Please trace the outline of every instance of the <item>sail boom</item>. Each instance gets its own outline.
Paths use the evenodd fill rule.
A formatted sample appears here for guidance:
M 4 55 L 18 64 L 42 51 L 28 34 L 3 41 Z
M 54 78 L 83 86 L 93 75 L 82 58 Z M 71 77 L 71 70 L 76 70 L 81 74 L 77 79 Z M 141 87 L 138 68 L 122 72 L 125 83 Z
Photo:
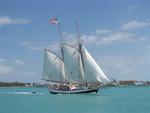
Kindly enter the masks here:
M 43 80 L 56 83 L 67 83 L 65 82 L 58 81 L 46 79 L 41 79 Z
M 58 57 L 62 60 L 62 57 L 61 57 L 52 51 L 48 49 L 45 49 L 45 51 L 48 51 Z
M 72 45 L 66 44 L 68 43 L 63 43 L 63 44 L 75 49 L 76 49 L 78 48 Z

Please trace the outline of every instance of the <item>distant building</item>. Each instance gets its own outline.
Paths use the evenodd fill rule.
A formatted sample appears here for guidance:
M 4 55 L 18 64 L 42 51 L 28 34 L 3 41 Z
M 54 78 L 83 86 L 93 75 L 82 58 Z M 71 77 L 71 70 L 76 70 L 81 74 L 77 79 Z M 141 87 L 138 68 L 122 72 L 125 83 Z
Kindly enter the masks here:
M 150 86 L 150 81 L 144 81 L 143 84 L 145 86 Z
M 135 82 L 135 85 L 138 86 L 142 86 L 143 85 L 143 81 L 142 80 L 140 81 Z
M 135 84 L 139 81 L 131 80 L 123 80 L 118 82 L 120 86 L 121 85 L 137 85 Z
M 106 85 L 109 86 L 114 86 L 118 85 L 118 84 L 117 80 L 113 79 L 109 84 Z

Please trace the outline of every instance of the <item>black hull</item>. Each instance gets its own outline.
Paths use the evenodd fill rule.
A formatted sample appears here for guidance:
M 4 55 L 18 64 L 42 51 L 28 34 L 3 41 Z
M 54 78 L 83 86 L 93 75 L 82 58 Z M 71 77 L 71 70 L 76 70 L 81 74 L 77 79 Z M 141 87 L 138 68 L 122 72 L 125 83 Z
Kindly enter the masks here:
M 96 89 L 79 89 L 81 90 L 78 89 L 69 91 L 65 91 L 59 90 L 49 89 L 49 92 L 52 94 L 78 94 L 91 93 L 95 92 L 96 94 L 98 92 L 99 88 L 94 88 Z

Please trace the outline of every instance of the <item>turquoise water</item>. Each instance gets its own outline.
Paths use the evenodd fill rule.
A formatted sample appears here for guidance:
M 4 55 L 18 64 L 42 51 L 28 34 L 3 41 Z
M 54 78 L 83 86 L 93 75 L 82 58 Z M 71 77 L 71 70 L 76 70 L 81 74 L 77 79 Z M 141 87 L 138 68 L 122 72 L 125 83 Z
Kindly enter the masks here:
M 0 88 L 0 113 L 150 113 L 150 87 L 112 87 L 105 89 L 100 90 L 98 94 L 88 94 L 68 95 L 55 95 L 49 94 L 48 90 L 45 88 L 35 88 L 17 87 L 13 87 L 11 88 Z M 38 92 L 35 94 L 31 94 L 32 90 Z

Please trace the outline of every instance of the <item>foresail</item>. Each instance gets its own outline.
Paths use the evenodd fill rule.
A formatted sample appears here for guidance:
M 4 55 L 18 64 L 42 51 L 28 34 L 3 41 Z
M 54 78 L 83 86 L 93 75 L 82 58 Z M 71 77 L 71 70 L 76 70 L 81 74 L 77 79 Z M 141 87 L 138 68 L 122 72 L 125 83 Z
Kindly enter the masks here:
M 109 81 L 109 80 L 101 69 L 98 65 L 94 60 L 92 57 L 83 45 L 82 46 L 82 54 L 84 66 L 85 80 L 88 82 L 104 82 Z
M 81 57 L 76 47 L 74 47 L 70 45 L 64 43 L 62 48 L 63 48 L 64 61 L 65 69 L 66 72 L 69 78 L 70 79 L 77 82 L 83 82 L 84 80 L 83 69 L 81 65 Z
M 44 55 L 44 64 L 43 75 L 43 79 L 46 80 L 52 81 L 55 82 L 65 82 L 66 80 L 64 69 L 64 63 L 63 63 L 61 58 L 50 51 L 46 49 L 45 48 Z

